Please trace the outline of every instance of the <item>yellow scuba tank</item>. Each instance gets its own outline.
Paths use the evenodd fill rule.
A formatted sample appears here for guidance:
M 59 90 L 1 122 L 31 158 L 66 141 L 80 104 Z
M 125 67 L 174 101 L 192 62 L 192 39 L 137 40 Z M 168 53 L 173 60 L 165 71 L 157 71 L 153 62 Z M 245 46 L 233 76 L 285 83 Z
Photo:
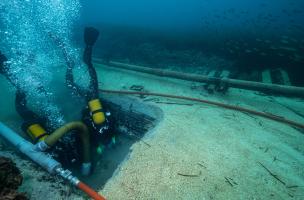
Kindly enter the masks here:
M 48 134 L 45 130 L 40 124 L 36 123 L 34 124 L 33 124 L 29 126 L 28 127 L 26 131 L 30 137 L 31 137 L 34 142 L 35 143 L 39 141 L 43 141 L 48 135 Z
M 93 121 L 96 125 L 100 125 L 104 123 L 106 119 L 105 114 L 103 110 L 102 105 L 99 99 L 95 99 L 88 102 L 89 109 L 91 113 Z

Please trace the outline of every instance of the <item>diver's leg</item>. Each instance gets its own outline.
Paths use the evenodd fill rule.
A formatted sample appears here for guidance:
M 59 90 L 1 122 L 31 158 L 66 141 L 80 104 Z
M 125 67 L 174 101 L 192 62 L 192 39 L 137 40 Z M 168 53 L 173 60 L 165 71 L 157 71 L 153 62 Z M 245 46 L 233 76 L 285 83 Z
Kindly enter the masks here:
M 87 65 L 92 64 L 92 48 L 96 42 L 99 36 L 99 31 L 96 29 L 92 27 L 86 27 L 84 33 L 84 39 L 86 46 L 84 53 L 83 60 Z
M 86 46 L 84 51 L 83 58 L 84 63 L 87 65 L 90 78 L 90 90 L 87 95 L 88 109 L 84 111 L 83 116 L 83 120 L 88 126 L 92 134 L 91 135 L 92 144 L 96 146 L 97 153 L 102 153 L 103 147 L 108 145 L 112 142 L 115 143 L 115 138 L 112 121 L 110 118 L 110 112 L 105 110 L 105 108 L 99 98 L 98 83 L 98 79 L 96 71 L 92 63 L 92 50 L 94 45 L 97 40 L 99 33 L 97 29 L 89 27 L 85 29 L 84 38 Z
M 99 31 L 97 29 L 90 27 L 86 27 L 88 28 L 85 28 L 84 36 L 84 40 L 86 45 L 83 56 L 83 60 L 86 65 L 87 65 L 89 74 L 90 76 L 90 88 L 91 92 L 89 96 L 92 99 L 98 98 L 98 80 L 96 71 L 92 63 L 92 51 L 93 47 L 97 40 L 99 35 Z
M 90 77 L 90 94 L 88 94 L 88 96 L 90 99 L 94 99 L 98 98 L 99 95 L 97 94 L 99 93 L 98 88 L 98 80 L 96 71 L 94 67 L 92 66 L 94 65 L 88 65 L 88 70 Z

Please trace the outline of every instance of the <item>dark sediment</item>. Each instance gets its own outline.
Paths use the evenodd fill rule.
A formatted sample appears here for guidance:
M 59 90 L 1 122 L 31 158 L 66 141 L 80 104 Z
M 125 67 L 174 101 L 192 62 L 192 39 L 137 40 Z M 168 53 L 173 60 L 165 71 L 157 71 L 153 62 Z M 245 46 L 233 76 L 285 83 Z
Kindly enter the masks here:
M 0 200 L 26 200 L 28 199 L 24 193 L 20 193 L 17 191 L 18 187 L 22 184 L 23 178 L 19 170 L 16 166 L 11 159 L 4 157 L 1 156 L 0 159 Z

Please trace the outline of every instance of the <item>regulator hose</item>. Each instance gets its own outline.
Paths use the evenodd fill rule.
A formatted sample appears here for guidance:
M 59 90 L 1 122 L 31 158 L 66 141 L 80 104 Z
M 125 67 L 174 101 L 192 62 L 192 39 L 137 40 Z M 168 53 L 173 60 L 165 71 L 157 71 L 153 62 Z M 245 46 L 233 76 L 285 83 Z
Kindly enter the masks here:
M 213 105 L 232 110 L 234 110 L 247 113 L 266 118 L 279 122 L 284 123 L 296 128 L 304 129 L 304 124 L 290 120 L 286 119 L 283 117 L 276 115 L 264 112 L 262 112 L 238 106 L 226 104 L 218 102 L 201 99 L 197 98 L 182 96 L 173 95 L 169 94 L 158 93 L 148 92 L 126 91 L 110 90 L 109 90 L 99 90 L 100 92 L 105 93 L 125 94 L 128 95 L 144 95 L 157 96 L 170 98 L 181 99 L 185 100 L 198 102 Z

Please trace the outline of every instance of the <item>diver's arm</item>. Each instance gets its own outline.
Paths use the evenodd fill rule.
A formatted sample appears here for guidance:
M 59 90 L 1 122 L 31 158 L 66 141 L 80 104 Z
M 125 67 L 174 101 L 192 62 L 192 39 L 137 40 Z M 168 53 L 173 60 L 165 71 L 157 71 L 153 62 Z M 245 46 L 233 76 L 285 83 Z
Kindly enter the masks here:
M 81 96 L 85 94 L 81 89 L 74 81 L 73 70 L 74 65 L 75 67 L 75 63 L 73 59 L 69 56 L 68 51 L 65 44 L 57 37 L 53 34 L 49 32 L 49 36 L 54 42 L 57 46 L 57 47 L 61 49 L 63 56 L 67 65 L 66 76 L 66 84 L 68 87 L 73 89 L 77 94 Z
M 73 68 L 75 64 L 73 60 L 73 58 L 72 60 L 68 54 L 68 51 L 65 44 L 64 43 L 64 42 L 59 39 L 61 38 L 59 38 L 50 32 L 48 34 L 49 36 L 57 46 L 58 47 L 61 49 L 65 60 L 68 67 L 72 69 Z
M 73 60 L 69 57 L 68 52 L 65 45 L 64 44 L 60 39 L 53 34 L 49 32 L 49 36 L 57 46 L 57 47 L 61 49 L 63 56 L 67 65 L 66 78 L 66 82 L 69 87 L 74 87 L 74 80 L 72 70 L 75 64 L 74 64 Z

